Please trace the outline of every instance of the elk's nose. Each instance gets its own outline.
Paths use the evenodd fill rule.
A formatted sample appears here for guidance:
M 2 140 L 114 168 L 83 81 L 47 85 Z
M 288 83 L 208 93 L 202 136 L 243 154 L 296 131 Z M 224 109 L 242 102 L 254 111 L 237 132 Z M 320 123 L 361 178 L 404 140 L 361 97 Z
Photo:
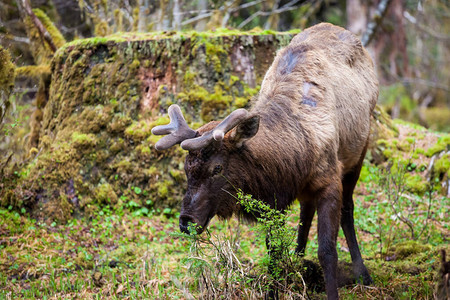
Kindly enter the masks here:
M 189 230 L 189 223 L 195 223 L 193 218 L 189 216 L 185 215 L 181 215 L 179 220 L 179 224 L 181 232 L 188 234 L 192 234 L 191 233 Z

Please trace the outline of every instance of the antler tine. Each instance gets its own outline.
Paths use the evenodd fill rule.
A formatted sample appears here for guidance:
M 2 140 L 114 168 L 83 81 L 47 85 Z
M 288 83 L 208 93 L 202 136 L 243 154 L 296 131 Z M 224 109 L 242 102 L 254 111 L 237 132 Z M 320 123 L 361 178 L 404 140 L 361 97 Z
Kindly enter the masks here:
M 152 134 L 157 135 L 167 135 L 158 141 L 155 145 L 155 149 L 159 151 L 168 149 L 174 145 L 182 142 L 187 139 L 190 139 L 196 136 L 197 132 L 193 130 L 188 126 L 178 105 L 173 104 L 169 107 L 168 112 L 170 120 L 170 124 L 157 126 L 152 129 Z
M 234 111 L 219 124 L 215 128 L 215 129 L 205 133 L 199 137 L 185 140 L 181 143 L 181 147 L 186 150 L 197 150 L 202 148 L 208 145 L 214 140 L 218 141 L 222 141 L 226 133 L 232 129 L 236 126 L 241 122 L 247 118 L 248 111 L 244 109 L 238 109 Z

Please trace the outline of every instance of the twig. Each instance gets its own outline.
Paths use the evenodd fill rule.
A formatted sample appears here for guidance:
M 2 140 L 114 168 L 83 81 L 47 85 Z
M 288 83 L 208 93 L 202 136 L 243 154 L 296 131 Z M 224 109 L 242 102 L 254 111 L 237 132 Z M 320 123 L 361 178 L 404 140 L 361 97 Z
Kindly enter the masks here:
M 14 35 L 6 34 L 0 34 L 0 38 L 2 39 L 6 39 L 11 40 L 15 42 L 21 43 L 30 44 L 30 39 L 26 37 L 12 36 Z
M 441 34 L 426 26 L 418 22 L 416 18 L 409 13 L 408 11 L 404 11 L 403 14 L 404 18 L 410 22 L 412 24 L 418 29 L 427 33 L 433 37 L 440 40 L 446 41 L 450 40 L 450 35 Z
M 403 83 L 409 83 L 420 84 L 428 86 L 433 88 L 440 89 L 446 92 L 450 92 L 450 88 L 447 86 L 443 84 L 440 84 L 436 82 L 434 82 L 419 78 L 410 78 L 406 77 L 401 79 Z

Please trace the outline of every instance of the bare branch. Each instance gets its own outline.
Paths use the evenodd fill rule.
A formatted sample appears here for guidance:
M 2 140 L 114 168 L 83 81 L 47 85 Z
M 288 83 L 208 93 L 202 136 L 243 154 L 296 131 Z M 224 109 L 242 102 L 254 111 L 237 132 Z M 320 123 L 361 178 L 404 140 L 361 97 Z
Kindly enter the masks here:
M 28 0 L 16 0 L 19 7 L 20 12 L 23 17 L 26 15 L 30 17 L 31 20 L 36 27 L 41 37 L 48 45 L 49 46 L 53 53 L 56 52 L 57 48 L 51 36 L 40 20 L 37 17 L 32 10 L 31 6 Z
M 15 35 L 5 34 L 0 34 L 0 39 L 5 39 L 20 43 L 30 44 L 30 39 L 26 37 L 14 36 Z
M 419 78 L 403 78 L 401 79 L 404 84 L 411 84 L 411 83 L 415 84 L 419 84 L 423 85 L 437 89 L 440 89 L 448 93 L 450 93 L 450 87 L 446 85 L 437 83 L 438 82 L 434 82 Z
M 270 29 L 272 20 L 274 20 L 275 19 L 271 16 L 275 16 L 275 12 L 279 7 L 280 0 L 275 0 L 275 2 L 274 4 L 271 12 L 265 23 L 264 28 L 265 30 Z
M 276 14 L 280 14 L 289 11 L 294 10 L 302 6 L 307 4 L 312 1 L 304 1 L 299 5 L 294 5 L 297 4 L 302 1 L 300 0 L 291 0 L 291 1 L 287 3 L 281 7 L 271 11 L 259 11 L 255 13 L 243 21 L 241 21 L 243 22 L 236 27 L 239 29 L 241 29 L 255 18 L 260 16 L 265 17 Z
M 197 22 L 198 21 L 212 16 L 212 12 L 208 12 L 210 13 L 204 13 L 206 14 L 199 15 L 195 17 L 182 22 L 181 24 L 182 26 Z
M 254 0 L 256 1 L 252 1 L 241 5 L 231 10 L 231 12 L 234 12 L 239 10 L 242 9 L 257 5 L 257 4 L 261 4 L 259 3 L 266 1 L 264 0 Z
M 221 26 L 224 27 L 225 27 L 233 11 L 232 7 L 236 6 L 236 1 L 238 0 L 232 0 L 230 1 L 225 3 L 221 8 L 222 9 L 223 7 L 224 11 L 224 15 L 222 19 Z
M 269 16 L 274 14 L 278 14 L 296 9 L 305 4 L 303 4 L 299 6 L 294 6 L 292 5 L 297 4 L 300 0 L 293 0 L 279 8 L 269 12 L 259 11 L 249 17 L 237 26 L 238 29 L 242 29 L 243 27 L 249 23 L 254 19 L 259 16 Z
M 445 41 L 450 40 L 450 35 L 441 34 L 426 26 L 416 21 L 418 20 L 408 12 L 406 11 L 404 11 L 403 15 L 405 19 L 409 21 L 411 23 L 416 26 L 416 28 L 427 33 L 428 34 L 437 39 Z
M 179 14 L 183 15 L 192 14 L 198 14 L 198 15 L 192 18 L 186 20 L 181 23 L 182 26 L 197 22 L 198 21 L 211 17 L 213 13 L 213 10 L 193 10 L 189 11 L 176 13 Z M 266 0 L 257 0 L 246 3 L 245 3 L 236 7 L 232 7 L 227 10 L 229 14 L 233 13 L 242 9 L 243 9 L 257 5 L 265 1 Z M 226 10 L 225 6 L 221 6 L 218 10 L 220 11 L 224 11 Z

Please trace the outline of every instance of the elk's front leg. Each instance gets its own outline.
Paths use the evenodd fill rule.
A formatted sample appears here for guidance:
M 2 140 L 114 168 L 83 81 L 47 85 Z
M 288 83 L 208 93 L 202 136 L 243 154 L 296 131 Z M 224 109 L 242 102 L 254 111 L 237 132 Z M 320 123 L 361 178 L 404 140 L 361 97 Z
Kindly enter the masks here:
M 336 243 L 340 220 L 342 187 L 341 181 L 337 177 L 329 186 L 322 189 L 317 195 L 318 227 L 318 257 L 324 273 L 327 297 L 329 299 L 338 299 L 337 270 L 337 265 L 338 259 L 336 247 Z
M 316 209 L 314 201 L 311 197 L 303 196 L 300 202 L 301 202 L 300 222 L 298 230 L 297 246 L 295 252 L 302 256 L 305 254 L 305 250 L 311 225 Z

